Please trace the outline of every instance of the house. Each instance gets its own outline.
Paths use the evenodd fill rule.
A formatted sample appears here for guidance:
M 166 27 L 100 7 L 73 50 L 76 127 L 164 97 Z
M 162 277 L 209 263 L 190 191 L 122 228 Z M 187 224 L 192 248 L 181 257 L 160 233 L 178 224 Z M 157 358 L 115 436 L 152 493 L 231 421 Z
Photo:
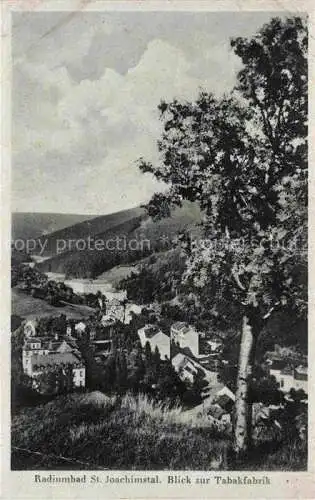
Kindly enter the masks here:
M 206 369 L 210 371 L 214 371 L 218 372 L 218 369 L 221 363 L 217 357 L 213 357 L 212 355 L 209 355 L 205 356 L 199 356 L 198 359 L 198 363 L 199 363 Z
M 228 413 L 231 413 L 233 409 L 235 400 L 234 394 L 225 386 L 225 387 L 218 391 L 217 395 L 214 397 L 213 402 Z
M 69 343 L 64 340 L 63 340 L 59 343 L 60 344 L 55 346 L 55 352 L 71 352 L 73 351 L 73 347 L 69 345 Z
M 198 368 L 197 368 L 189 357 L 182 354 L 183 353 L 179 353 L 173 358 L 172 359 L 172 364 L 175 370 L 179 375 L 182 380 L 187 380 L 191 383 L 193 383 L 195 377 L 198 372 Z
M 198 372 L 202 373 L 207 384 L 204 390 L 204 395 L 208 394 L 212 387 L 218 385 L 218 369 L 214 367 L 210 370 L 207 369 L 194 359 L 186 354 L 181 352 L 172 358 L 172 364 L 175 370 L 179 375 L 182 380 L 188 380 L 191 382 L 193 382 L 195 376 Z
M 126 305 L 125 322 L 126 324 L 130 324 L 133 318 L 133 315 L 140 315 L 142 311 L 143 308 L 144 307 L 139 305 L 132 303 Z
M 308 376 L 307 367 L 302 365 L 295 367 L 291 364 L 291 365 L 286 364 L 282 359 L 281 361 L 276 361 L 271 364 L 269 368 L 269 374 L 274 377 L 279 384 L 279 388 L 282 392 L 287 393 L 292 389 L 297 390 L 303 390 L 306 394 L 308 391 Z
M 215 352 L 217 352 L 221 350 L 223 346 L 223 343 L 221 338 L 217 336 L 214 336 L 210 338 L 212 339 L 207 339 L 206 342 L 209 347 L 210 347 L 210 351 L 214 353 Z
M 107 336 L 112 337 L 114 332 L 114 326 L 116 325 L 117 321 L 116 317 L 114 317 L 108 314 L 104 314 L 106 315 L 102 315 L 100 322 L 101 325 L 104 330 L 104 334 L 109 335 Z M 98 336 L 97 333 L 96 336 Z
M 119 321 L 124 322 L 125 318 L 125 306 L 123 302 L 116 298 L 112 298 L 106 305 L 106 316 Z
M 31 337 L 35 337 L 36 335 L 36 331 L 37 321 L 33 320 L 27 320 L 24 326 L 24 334 L 26 338 Z
M 46 342 L 43 342 L 41 339 L 35 338 L 33 339 L 27 339 L 24 344 L 22 352 L 22 364 L 23 370 L 27 375 L 31 376 L 31 360 L 32 356 L 37 355 L 45 355 L 49 354 L 49 348 Z
M 95 340 L 91 343 L 94 353 L 94 360 L 98 363 L 102 363 L 107 360 L 108 357 L 112 351 L 112 341 L 113 340 L 110 339 L 106 340 Z
M 277 418 L 278 410 L 272 408 L 272 405 L 267 406 L 260 402 L 255 402 L 252 407 L 252 414 L 253 436 L 255 440 L 260 441 L 269 441 L 271 442 L 276 439 L 281 435 L 282 426 Z
M 215 404 L 216 405 L 211 405 L 207 410 L 207 415 L 209 415 L 220 422 L 224 423 L 225 424 L 231 424 L 231 413 L 220 407 L 219 405 Z
M 74 328 L 76 333 L 79 335 L 81 335 L 85 332 L 86 328 L 86 324 L 83 322 L 81 321 L 77 323 Z
M 141 344 L 142 348 L 145 348 L 147 341 L 149 344 L 153 353 L 157 346 L 162 360 L 170 359 L 170 338 L 160 330 L 160 328 L 155 325 L 148 324 L 137 331 Z
M 203 402 L 189 411 L 191 415 L 205 414 L 224 424 L 230 424 L 235 400 L 235 396 L 233 392 L 226 386 L 222 383 L 215 383 L 212 387 L 208 389 L 208 392 L 204 398 Z
M 178 345 L 180 349 L 189 348 L 192 354 L 197 357 L 199 356 L 199 332 L 196 331 L 194 327 L 183 322 L 175 322 L 170 329 L 172 343 L 173 342 Z
M 221 398 L 226 395 L 234 404 L 235 400 L 235 395 L 225 384 L 218 382 L 217 383 L 212 385 L 206 394 L 210 402 L 214 404 L 215 403 L 219 402 L 221 400 L 221 405 L 223 400 Z
M 60 368 L 64 370 L 65 368 L 70 366 L 72 370 L 72 378 L 74 387 L 85 387 L 85 367 L 83 361 L 76 355 L 72 352 L 64 352 L 62 353 L 54 352 L 47 355 L 41 355 L 35 354 L 30 359 L 30 364 L 28 372 L 29 376 L 34 379 L 34 386 L 36 386 L 36 378 L 37 378 L 48 369 Z
M 72 353 L 75 355 L 79 354 L 76 344 L 73 342 L 63 340 L 61 341 L 54 341 L 49 337 L 32 337 L 25 340 L 22 352 L 22 362 L 23 370 L 28 376 L 32 377 L 32 358 L 35 356 L 48 356 L 53 354 L 57 354 Z
M 108 340 L 96 340 L 92 341 L 92 346 L 94 350 L 95 356 L 98 355 L 102 354 L 107 355 L 111 352 L 112 348 L 112 340 L 110 339 Z
M 301 365 L 297 367 L 296 366 L 294 373 L 295 390 L 303 390 L 307 395 L 308 391 L 308 371 L 306 366 Z

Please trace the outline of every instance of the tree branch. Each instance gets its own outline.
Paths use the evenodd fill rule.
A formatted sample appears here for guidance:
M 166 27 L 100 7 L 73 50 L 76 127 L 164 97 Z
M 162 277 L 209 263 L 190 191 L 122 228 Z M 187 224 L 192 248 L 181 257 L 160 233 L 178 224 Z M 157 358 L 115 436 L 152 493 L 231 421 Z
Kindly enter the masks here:
M 242 283 L 241 282 L 239 277 L 236 273 L 236 272 L 232 270 L 232 275 L 238 286 L 242 291 L 246 291 L 246 289 Z
M 253 83 L 251 83 L 252 99 L 253 97 L 254 102 L 258 107 L 260 111 L 263 121 L 263 123 L 266 135 L 269 139 L 270 142 L 273 147 L 274 145 L 274 139 L 272 126 L 268 120 L 268 118 L 265 113 L 265 112 L 261 103 L 257 97 Z
M 263 320 L 264 320 L 268 319 L 271 315 L 272 313 L 275 309 L 280 303 L 279 301 L 277 302 L 276 302 L 274 306 L 270 308 L 268 312 L 263 316 Z

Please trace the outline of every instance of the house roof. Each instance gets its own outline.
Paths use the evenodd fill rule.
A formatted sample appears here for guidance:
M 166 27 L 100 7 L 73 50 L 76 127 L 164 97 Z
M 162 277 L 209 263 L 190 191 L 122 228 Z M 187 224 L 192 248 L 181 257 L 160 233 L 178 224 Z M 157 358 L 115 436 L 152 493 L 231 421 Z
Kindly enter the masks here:
M 234 403 L 234 401 L 226 394 L 221 394 L 223 395 L 219 395 L 215 400 L 216 404 L 220 406 L 222 409 L 229 410 L 231 409 Z
M 296 372 L 300 373 L 301 374 L 306 374 L 307 376 L 308 370 L 307 366 L 299 365 L 301 366 L 296 367 Z
M 213 399 L 217 394 L 220 390 L 221 390 L 226 386 L 222 383 L 218 382 L 218 383 L 211 386 L 209 391 L 207 393 L 208 397 Z
M 300 366 L 296 368 L 294 372 L 294 378 L 297 380 L 302 380 L 307 381 L 308 379 L 308 372 L 307 367 L 303 366 Z
M 279 371 L 284 369 L 286 365 L 286 362 L 282 360 L 274 360 L 272 363 L 271 367 L 270 365 L 270 370 L 279 370 Z
M 118 298 L 113 298 L 107 303 L 107 307 L 116 306 L 124 307 L 123 306 L 123 305 L 120 300 L 116 299 Z
M 185 355 L 194 360 L 195 360 L 195 357 L 190 348 L 191 347 L 186 346 L 184 347 L 179 347 L 179 350 Z
M 211 415 L 213 417 L 218 420 L 225 414 L 228 413 L 225 411 L 220 407 L 216 405 L 212 405 L 214 406 L 210 406 L 207 410 L 207 413 Z
M 185 323 L 179 321 L 172 324 L 171 328 L 180 331 L 182 333 L 186 333 L 191 330 L 191 327 Z
M 111 326 L 115 324 L 117 320 L 117 319 L 112 316 L 105 314 L 107 315 L 103 315 L 101 319 L 101 325 L 105 327 L 107 326 Z
M 286 375 L 293 375 L 294 372 L 291 366 L 286 366 L 281 370 L 281 374 Z
M 112 339 L 100 339 L 98 340 L 94 340 L 93 339 L 92 344 L 101 344 L 112 343 Z
M 82 361 L 72 352 L 66 352 L 64 353 L 51 353 L 47 355 L 35 355 L 30 358 L 32 367 L 37 366 L 51 366 L 56 365 L 69 364 L 73 365 L 78 364 L 82 365 Z
M 144 333 L 146 338 L 150 339 L 154 337 L 154 336 L 160 332 L 160 328 L 155 325 L 146 325 L 143 329 Z
M 175 368 L 179 368 L 185 364 L 186 360 L 185 356 L 181 353 L 178 353 L 177 355 L 172 358 L 172 364 L 174 367 Z
M 184 369 L 193 375 L 195 375 L 197 371 L 196 367 L 194 370 L 187 362 L 184 367 Z
M 83 328 L 85 329 L 86 328 L 86 324 L 83 322 L 81 321 L 75 324 L 75 330 Z
M 207 339 L 205 340 L 209 343 L 210 342 L 221 343 L 223 342 L 222 338 L 218 337 L 220 336 L 214 335 L 210 337 L 205 338 Z

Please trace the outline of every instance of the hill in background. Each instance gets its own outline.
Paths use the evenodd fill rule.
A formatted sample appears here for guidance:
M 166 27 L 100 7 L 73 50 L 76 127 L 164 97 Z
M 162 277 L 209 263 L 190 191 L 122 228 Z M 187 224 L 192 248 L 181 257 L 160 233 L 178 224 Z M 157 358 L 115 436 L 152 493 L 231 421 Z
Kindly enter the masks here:
M 12 214 L 12 239 L 24 239 L 38 238 L 45 234 L 51 233 L 84 221 L 95 218 L 95 215 L 71 214 L 41 213 L 37 213 L 17 212 Z
M 46 244 L 45 251 L 41 254 L 47 258 L 37 266 L 44 272 L 50 272 L 63 273 L 70 277 L 85 278 L 94 278 L 115 266 L 123 264 L 128 264 L 138 261 L 152 253 L 167 249 L 171 239 L 180 231 L 193 230 L 201 220 L 201 212 L 197 205 L 190 203 L 185 203 L 182 207 L 175 210 L 171 217 L 160 221 L 154 221 L 147 216 L 144 208 L 136 208 L 96 218 L 53 233 L 45 237 Z M 126 248 L 116 248 L 100 250 L 90 249 L 80 250 L 72 246 L 70 250 L 66 248 L 64 252 L 57 254 L 57 242 L 62 240 L 66 242 L 73 240 L 87 240 L 88 237 L 106 242 L 118 238 L 126 240 Z M 135 248 L 130 248 L 128 243 L 132 240 L 140 243 Z
M 45 245 L 45 249 L 42 255 L 44 257 L 57 255 L 57 241 L 64 241 L 68 242 L 71 240 L 84 240 L 89 236 L 95 238 L 105 236 L 107 232 L 111 232 L 121 225 L 136 220 L 145 216 L 145 211 L 141 208 L 138 207 L 134 208 L 109 214 L 95 217 L 58 230 L 46 235 L 41 238 L 41 243 Z M 40 250 L 40 246 L 33 252 L 35 253 Z

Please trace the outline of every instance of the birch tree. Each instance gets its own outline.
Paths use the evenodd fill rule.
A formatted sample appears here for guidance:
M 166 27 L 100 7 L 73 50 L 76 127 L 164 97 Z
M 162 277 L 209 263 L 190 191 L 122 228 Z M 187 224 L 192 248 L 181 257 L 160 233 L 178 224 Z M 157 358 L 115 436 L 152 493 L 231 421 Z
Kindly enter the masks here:
M 265 323 L 274 311 L 280 308 L 294 308 L 298 314 L 305 314 L 307 309 L 306 283 L 307 203 L 307 33 L 305 23 L 300 17 L 284 20 L 274 19 L 251 39 L 239 38 L 231 41 L 232 48 L 242 60 L 243 66 L 238 75 L 238 83 L 232 93 L 219 99 L 203 90 L 195 102 L 162 101 L 159 106 L 160 116 L 164 126 L 162 136 L 158 143 L 160 162 L 154 165 L 140 158 L 139 167 L 144 172 L 149 172 L 167 185 L 167 192 L 155 194 L 147 206 L 149 214 L 155 217 L 168 215 L 171 208 L 180 205 L 184 199 L 198 202 L 205 215 L 203 225 L 203 240 L 191 242 L 184 278 L 209 308 L 215 316 L 236 305 L 241 319 L 241 334 L 234 423 L 234 448 L 237 456 L 244 455 L 250 443 L 251 407 L 248 400 L 248 389 L 258 337 Z

